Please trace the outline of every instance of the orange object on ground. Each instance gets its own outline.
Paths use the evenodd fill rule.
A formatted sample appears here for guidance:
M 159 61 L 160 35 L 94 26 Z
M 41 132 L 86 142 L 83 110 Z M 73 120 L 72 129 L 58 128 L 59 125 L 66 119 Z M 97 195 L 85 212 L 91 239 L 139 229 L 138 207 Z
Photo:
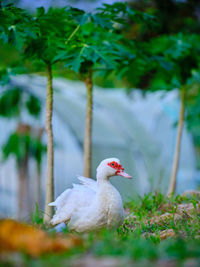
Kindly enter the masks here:
M 68 251 L 74 247 L 78 246 L 82 243 L 80 238 L 74 235 L 69 235 L 66 237 L 62 237 L 59 235 L 55 235 L 55 237 L 52 237 L 44 231 L 36 228 L 30 225 L 23 223 L 10 219 L 2 219 L 0 222 L 0 253 L 5 252 L 14 252 L 18 251 L 18 252 L 22 251 L 32 256 L 36 257 L 42 254 L 47 253 L 51 253 Z

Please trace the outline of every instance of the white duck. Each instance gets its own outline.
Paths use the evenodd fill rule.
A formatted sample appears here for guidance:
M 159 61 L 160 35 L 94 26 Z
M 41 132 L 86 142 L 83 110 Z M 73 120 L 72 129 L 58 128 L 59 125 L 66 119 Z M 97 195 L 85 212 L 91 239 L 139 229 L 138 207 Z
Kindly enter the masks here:
M 132 177 L 125 172 L 120 163 L 119 159 L 115 158 L 110 158 L 102 161 L 97 169 L 97 182 L 90 178 L 78 177 L 82 184 L 73 184 L 73 188 L 65 191 L 53 202 L 48 205 L 56 207 L 56 212 L 51 221 L 51 225 L 55 225 L 63 222 L 68 223 L 69 229 L 81 232 L 93 230 L 97 230 L 103 227 L 109 228 L 118 227 L 124 221 L 124 211 L 121 196 L 114 186 L 108 181 L 111 176 L 119 175 L 128 178 Z

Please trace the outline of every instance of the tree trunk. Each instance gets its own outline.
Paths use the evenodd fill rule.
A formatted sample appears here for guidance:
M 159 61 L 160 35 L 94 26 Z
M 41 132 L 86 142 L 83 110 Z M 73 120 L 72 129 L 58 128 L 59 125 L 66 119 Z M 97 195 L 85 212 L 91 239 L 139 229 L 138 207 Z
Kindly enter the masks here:
M 180 155 L 181 143 L 182 133 L 184 122 L 185 104 L 185 88 L 182 88 L 181 93 L 181 104 L 179 118 L 178 124 L 178 128 L 176 142 L 174 157 L 172 171 L 169 188 L 168 191 L 168 196 L 169 196 L 175 193 L 176 185 L 176 180 L 179 164 Z
M 42 202 L 41 204 L 42 196 L 41 198 L 42 193 L 41 188 L 41 171 L 42 157 L 42 153 L 41 155 L 41 159 L 36 157 L 35 156 L 36 163 L 36 167 L 37 171 L 36 176 L 36 196 L 35 200 L 38 204 L 38 208 L 41 209 L 42 207 Z M 42 144 L 42 137 L 45 129 L 42 127 L 38 128 L 35 128 L 33 129 L 35 134 L 35 136 L 40 143 Z
M 47 166 L 46 187 L 46 191 L 45 208 L 44 219 L 44 223 L 49 224 L 51 217 L 52 219 L 53 213 L 53 207 L 47 205 L 54 200 L 54 160 L 53 141 L 52 120 L 53 101 L 53 97 L 52 76 L 52 68 L 51 64 L 47 64 L 47 86 L 46 107 L 46 123 L 47 143 Z
M 87 100 L 86 115 L 85 128 L 84 147 L 84 176 L 89 177 L 91 176 L 91 145 L 92 127 L 92 116 L 93 98 L 93 88 L 92 77 L 92 73 L 91 71 L 88 73 L 88 77 L 84 80 L 87 90 Z
M 18 163 L 18 177 L 19 181 L 18 186 L 18 218 L 21 219 L 22 219 L 29 215 L 30 201 L 29 197 L 28 178 L 28 154 L 24 159 L 19 162 Z
M 41 206 L 41 192 L 42 194 L 41 189 L 41 164 L 39 163 L 37 163 L 37 173 L 36 177 L 37 175 L 36 180 L 36 202 L 38 203 L 38 207 L 40 210 Z

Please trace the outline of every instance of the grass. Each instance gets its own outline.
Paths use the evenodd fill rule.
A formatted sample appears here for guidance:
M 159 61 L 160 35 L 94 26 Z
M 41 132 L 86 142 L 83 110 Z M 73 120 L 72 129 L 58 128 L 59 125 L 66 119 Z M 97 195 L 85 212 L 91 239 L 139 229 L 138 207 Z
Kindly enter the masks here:
M 182 266 L 189 261 L 193 261 L 194 266 L 199 266 L 200 262 L 200 212 L 198 205 L 199 201 L 198 197 L 184 196 L 179 196 L 168 198 L 158 192 L 157 194 L 149 194 L 139 197 L 135 200 L 125 204 L 125 206 L 128 216 L 121 227 L 116 230 L 110 230 L 104 229 L 99 232 L 93 232 L 86 234 L 79 234 L 83 240 L 83 245 L 74 249 L 67 253 L 46 255 L 36 259 L 31 258 L 24 254 L 21 254 L 20 260 L 23 266 L 70 266 L 79 259 L 86 262 L 88 258 L 106 259 L 111 257 L 117 259 L 118 266 L 124 266 L 124 264 L 132 266 L 133 262 L 137 266 L 160 266 L 165 263 L 173 263 L 173 266 Z M 32 216 L 33 224 L 44 229 L 38 208 L 36 206 L 36 211 Z M 16 264 L 10 257 L 3 261 L 4 266 L 12 266 Z M 162 235 L 162 231 L 170 231 L 173 232 L 173 236 Z M 180 204 L 187 204 L 186 209 L 180 209 Z M 62 234 L 63 236 L 68 235 L 68 231 L 65 230 Z M 166 212 L 168 214 L 165 219 Z

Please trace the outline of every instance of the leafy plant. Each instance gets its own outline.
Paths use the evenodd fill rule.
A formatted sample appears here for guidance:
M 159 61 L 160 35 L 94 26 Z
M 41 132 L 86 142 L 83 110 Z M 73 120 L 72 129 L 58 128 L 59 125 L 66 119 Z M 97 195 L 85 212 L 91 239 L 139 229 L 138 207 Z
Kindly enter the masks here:
M 31 37 L 35 38 L 36 36 L 37 29 L 35 24 L 31 23 L 29 23 L 30 21 L 30 15 L 24 10 L 15 6 L 12 4 L 1 3 L 0 10 L 0 40 L 1 40 L 5 43 L 9 43 L 15 46 L 16 48 L 20 50 L 23 48 L 24 44 L 26 41 L 27 37 Z
M 37 137 L 32 134 L 32 130 L 30 125 L 25 124 L 21 122 L 21 112 L 25 110 L 32 116 L 38 117 L 40 113 L 41 107 L 40 100 L 33 95 L 20 88 L 14 87 L 16 88 L 8 88 L 1 93 L 0 100 L 0 116 L 7 118 L 16 118 L 20 121 L 17 125 L 16 130 L 12 133 L 10 135 L 5 143 L 2 148 L 3 160 L 7 160 L 11 156 L 15 157 L 16 162 L 19 180 L 19 191 L 18 214 L 20 219 L 26 210 L 27 211 L 29 207 L 28 173 L 28 162 L 30 157 L 33 157 L 37 161 L 37 166 L 41 165 L 42 154 L 46 151 L 45 147 Z M 37 180 L 38 184 L 41 182 Z
M 77 20 L 78 24 L 74 31 L 66 41 L 66 51 L 60 55 L 65 58 L 66 65 L 64 65 L 78 73 L 80 78 L 84 81 L 87 91 L 86 95 L 87 100 L 86 109 L 85 135 L 84 142 L 84 175 L 89 178 L 91 174 L 91 149 L 92 127 L 93 90 L 93 75 L 101 75 L 105 76 L 112 71 L 120 72 L 121 76 L 125 67 L 126 69 L 128 64 L 135 56 L 135 49 L 133 42 L 129 41 L 122 33 L 122 27 L 128 24 L 128 20 L 147 20 L 151 17 L 141 12 L 130 9 L 126 3 L 116 3 L 112 5 L 104 4 L 102 8 L 98 8 L 95 13 L 88 13 L 82 14 L 81 19 Z
M 158 57 L 162 57 L 168 66 L 168 68 L 158 68 L 156 72 L 152 81 L 152 88 L 159 89 L 171 90 L 175 88 L 179 89 L 181 104 L 179 117 L 177 137 L 175 151 L 170 184 L 168 191 L 168 194 L 173 194 L 175 190 L 176 184 L 176 179 L 178 168 L 180 154 L 182 131 L 184 122 L 185 112 L 185 103 L 190 92 L 190 86 L 189 82 L 192 76 L 192 71 L 199 68 L 200 59 L 199 54 L 199 48 L 197 44 L 200 40 L 199 36 L 194 34 L 192 35 L 185 35 L 181 33 L 173 36 L 164 36 L 153 39 L 151 45 L 152 49 L 151 50 L 153 55 Z
M 0 97 L 0 116 L 11 118 L 9 117 L 19 117 L 21 112 L 21 108 L 24 104 L 29 114 L 34 116 L 36 117 L 40 114 L 41 108 L 41 104 L 39 99 L 33 95 L 21 89 L 22 88 L 14 88 L 10 89 L 3 91 L 3 92 Z
M 36 62 L 39 61 L 43 63 L 46 68 L 47 86 L 46 109 L 46 118 L 47 146 L 47 182 L 46 193 L 45 210 L 44 221 L 48 223 L 53 214 L 53 208 L 47 205 L 54 200 L 54 179 L 53 175 L 54 171 L 53 139 L 52 122 L 53 100 L 53 88 L 52 65 L 59 61 L 63 59 L 61 55 L 65 48 L 65 40 L 71 33 L 74 29 L 74 25 L 73 14 L 78 14 L 83 12 L 71 8 L 67 9 L 66 8 L 56 9 L 51 8 L 47 11 L 42 7 L 38 8 L 35 16 L 30 18 L 29 22 L 27 23 L 33 25 L 34 30 L 32 35 L 26 35 L 26 41 L 24 47 L 24 57 L 29 58 Z
M 180 106 L 180 110 L 177 135 L 170 184 L 168 190 L 169 195 L 175 193 L 176 179 L 178 169 L 181 145 L 182 130 L 183 128 L 187 105 L 187 100 L 190 99 L 195 90 L 191 88 L 193 83 L 192 81 L 194 77 L 193 73 L 197 73 L 199 70 L 199 65 L 200 61 L 198 44 L 200 40 L 198 34 L 187 34 L 179 33 L 172 35 L 162 35 L 150 39 L 148 43 L 144 42 L 140 45 L 139 52 L 141 56 L 135 59 L 126 72 L 127 77 L 131 78 L 131 83 L 135 86 L 137 86 L 142 89 L 148 89 L 152 92 L 159 90 L 162 90 L 167 92 L 171 90 L 177 90 L 179 93 L 181 105 Z M 136 71 L 132 74 L 131 67 L 135 67 Z M 198 114 L 196 112 L 196 119 L 198 118 Z

